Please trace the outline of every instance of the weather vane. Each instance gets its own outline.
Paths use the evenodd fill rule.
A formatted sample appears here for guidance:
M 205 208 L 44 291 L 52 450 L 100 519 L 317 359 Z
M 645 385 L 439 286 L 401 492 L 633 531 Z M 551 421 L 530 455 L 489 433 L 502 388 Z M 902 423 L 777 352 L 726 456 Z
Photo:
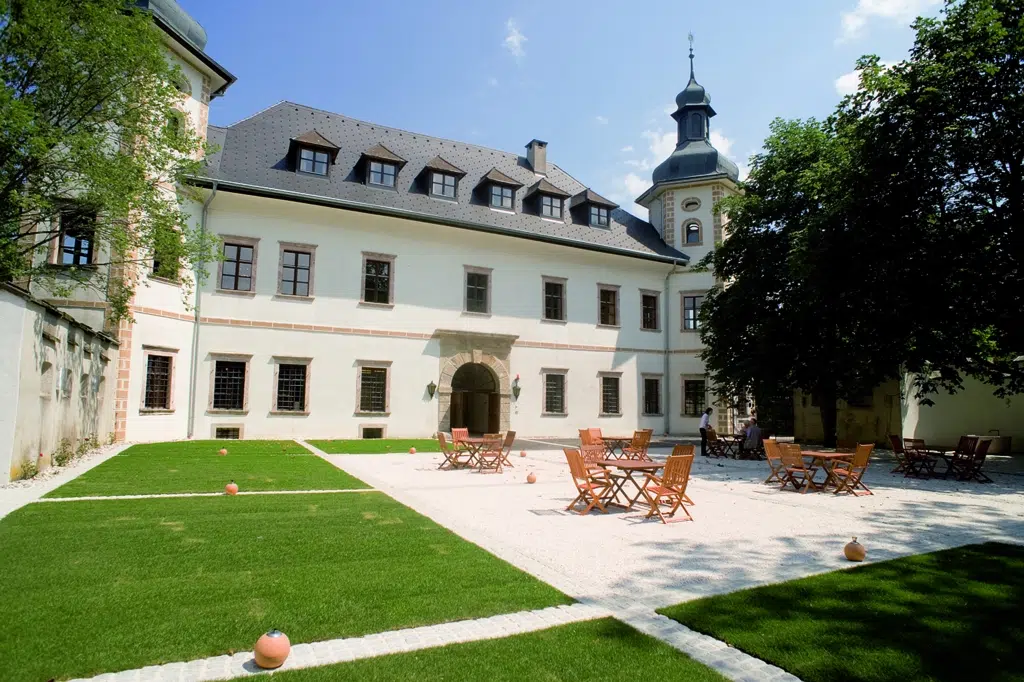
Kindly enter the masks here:
M 688 35 L 689 47 L 691 55 L 693 54 L 693 50 L 694 36 L 692 32 L 692 31 L 688 33 Z

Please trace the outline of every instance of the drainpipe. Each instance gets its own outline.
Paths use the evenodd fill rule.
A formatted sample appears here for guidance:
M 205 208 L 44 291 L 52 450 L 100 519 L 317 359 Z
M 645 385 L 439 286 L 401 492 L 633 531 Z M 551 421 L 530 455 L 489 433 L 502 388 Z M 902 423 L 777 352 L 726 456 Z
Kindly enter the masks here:
M 194 281 L 195 291 L 194 319 L 192 339 L 189 391 L 189 410 L 188 415 L 187 438 L 192 439 L 194 435 L 195 419 L 196 388 L 198 373 L 199 337 L 200 326 L 201 296 L 199 280 L 199 273 L 201 269 L 205 269 L 206 263 L 202 260 L 197 263 L 194 271 L 195 275 Z M 213 180 L 210 194 L 203 204 L 201 215 L 201 240 L 205 240 L 208 209 L 217 193 L 217 181 Z
M 670 433 L 671 403 L 671 380 L 670 375 L 669 336 L 670 332 L 669 325 L 670 315 L 669 280 L 672 275 L 676 273 L 679 266 L 678 261 L 673 261 L 672 269 L 666 274 L 664 282 L 664 357 L 664 375 L 666 383 L 665 400 L 664 431 L 666 435 Z

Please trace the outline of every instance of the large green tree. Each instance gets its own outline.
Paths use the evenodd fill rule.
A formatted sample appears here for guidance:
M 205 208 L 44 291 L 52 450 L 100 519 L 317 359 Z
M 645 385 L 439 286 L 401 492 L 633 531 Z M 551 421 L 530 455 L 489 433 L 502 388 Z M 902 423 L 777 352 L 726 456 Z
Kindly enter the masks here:
M 142 265 L 156 252 L 163 275 L 171 276 L 209 254 L 209 244 L 192 225 L 176 198 L 185 176 L 195 172 L 204 145 L 182 110 L 181 73 L 167 57 L 160 32 L 147 14 L 124 0 L 0 0 L 0 281 L 31 281 L 63 296 L 80 287 L 96 287 L 108 297 L 112 321 L 130 316 L 129 304 Z M 63 268 L 50 254 L 60 235 L 63 211 L 65 224 L 91 232 L 92 263 Z

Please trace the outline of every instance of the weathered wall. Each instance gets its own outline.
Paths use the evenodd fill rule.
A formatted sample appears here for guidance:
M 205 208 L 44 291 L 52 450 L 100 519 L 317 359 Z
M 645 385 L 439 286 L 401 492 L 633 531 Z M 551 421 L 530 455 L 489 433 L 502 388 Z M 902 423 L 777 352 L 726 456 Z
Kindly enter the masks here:
M 866 395 L 862 406 L 851 406 L 841 401 L 837 421 L 837 434 L 840 441 L 872 442 L 888 447 L 888 434 L 900 435 L 901 424 L 900 403 L 900 389 L 898 381 L 891 381 L 876 387 L 868 400 Z M 794 435 L 797 441 L 821 442 L 823 434 L 819 407 L 815 406 L 810 396 L 797 392 L 794 395 Z
M 1000 436 L 1011 438 L 1010 446 L 1014 452 L 1024 452 L 1024 396 L 1017 396 L 1008 400 L 995 397 L 991 386 L 971 378 L 967 378 L 961 391 L 954 395 L 940 394 L 928 396 L 935 404 L 928 406 L 921 405 L 917 399 L 910 397 L 905 398 L 902 406 L 903 432 L 905 436 L 920 438 L 938 445 L 955 445 L 961 435 Z M 994 446 L 992 451 L 998 452 L 1006 446 L 1002 443 Z

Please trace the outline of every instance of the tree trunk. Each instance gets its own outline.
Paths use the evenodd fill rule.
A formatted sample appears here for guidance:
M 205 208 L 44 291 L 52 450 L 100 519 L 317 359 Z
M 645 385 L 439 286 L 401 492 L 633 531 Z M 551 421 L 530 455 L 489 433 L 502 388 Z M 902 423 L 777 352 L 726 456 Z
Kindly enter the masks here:
M 823 446 L 831 448 L 836 447 L 837 441 L 837 399 L 835 387 L 830 387 L 820 391 L 819 396 L 820 413 L 823 435 Z

